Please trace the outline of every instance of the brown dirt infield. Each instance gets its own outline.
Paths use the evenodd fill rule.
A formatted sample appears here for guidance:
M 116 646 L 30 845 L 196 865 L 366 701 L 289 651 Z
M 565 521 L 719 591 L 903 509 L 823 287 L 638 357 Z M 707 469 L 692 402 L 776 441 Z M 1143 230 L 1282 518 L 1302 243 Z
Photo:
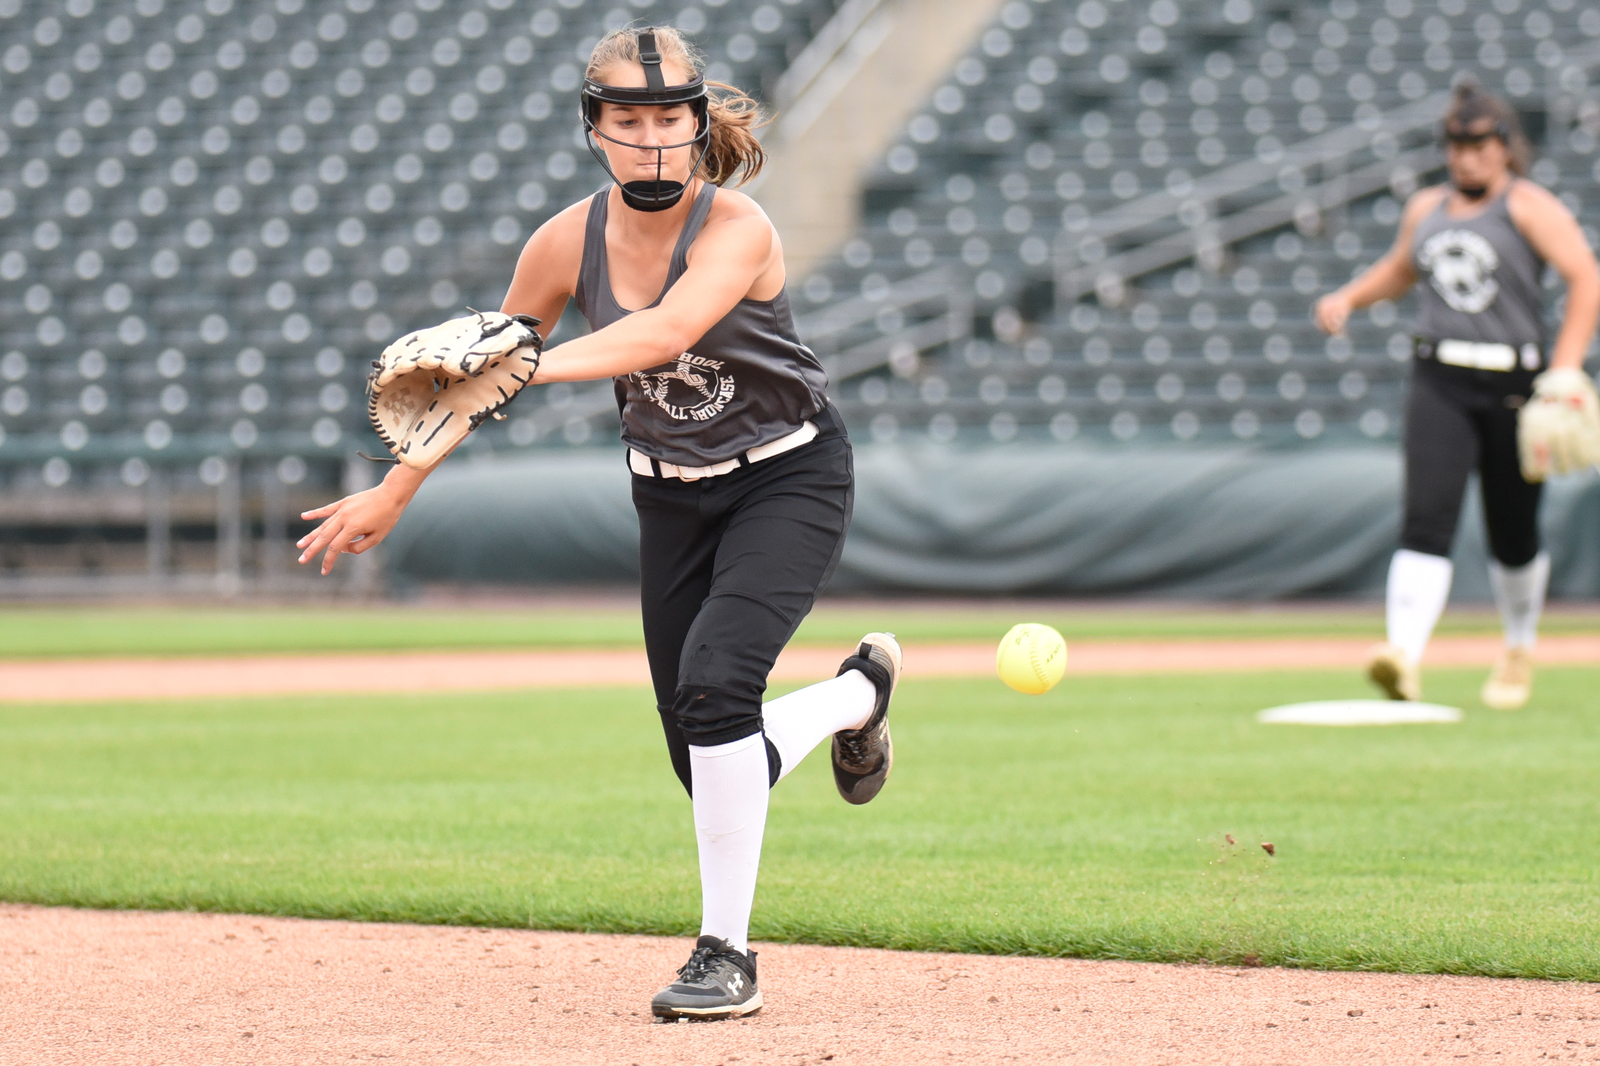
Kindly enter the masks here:
M 487 690 L 650 683 L 643 649 L 577 650 L 382 653 L 83 660 L 0 661 L 0 702 L 62 702 L 288 694 L 292 693 Z M 1284 638 L 1280 639 L 1074 642 L 1069 649 L 1068 674 L 1121 674 L 1292 669 L 1359 669 L 1373 641 L 1347 638 Z M 994 645 L 970 644 L 908 644 L 905 650 L 907 678 L 991 676 L 994 670 Z M 776 682 L 810 681 L 832 676 L 849 649 L 800 646 L 785 650 L 771 676 Z M 1427 666 L 1488 666 L 1501 646 L 1493 636 L 1440 636 L 1429 645 Z M 1537 657 L 1541 663 L 1600 663 L 1600 635 L 1552 635 L 1541 639 Z
M 1455 977 L 1339 973 L 925 954 L 758 944 L 765 1010 L 753 1020 L 710 1024 L 652 1025 L 647 999 L 687 955 L 687 940 L 292 920 L 226 915 L 115 913 L 0 905 L 0 1062 L 8 1066 L 77 1066 L 81 1064 L 325 1064 L 380 1060 L 408 1063 L 715 1064 L 815 1064 L 1115 1062 L 1146 1064 L 1333 1064 L 1363 1062 L 1596 1060 L 1600 1055 L 1600 986 Z

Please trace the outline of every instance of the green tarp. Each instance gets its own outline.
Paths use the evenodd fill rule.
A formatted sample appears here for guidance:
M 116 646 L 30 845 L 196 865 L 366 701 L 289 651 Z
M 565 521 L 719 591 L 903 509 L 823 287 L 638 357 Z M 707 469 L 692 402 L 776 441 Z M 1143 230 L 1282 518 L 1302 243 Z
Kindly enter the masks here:
M 986 449 L 866 445 L 857 449 L 857 500 L 853 526 L 833 589 L 839 591 L 1154 597 L 1241 600 L 1378 595 L 1397 535 L 1400 466 L 1397 454 L 1385 449 L 1096 451 L 1024 445 Z M 637 579 L 637 528 L 620 450 L 587 450 L 452 462 L 426 483 L 384 550 L 395 581 L 570 585 L 629 583 Z M 1553 560 L 1552 595 L 1569 598 L 1600 598 L 1600 478 L 1592 471 L 1550 484 L 1542 517 Z M 1456 600 L 1488 598 L 1482 531 L 1475 491 L 1469 495 L 1457 544 Z

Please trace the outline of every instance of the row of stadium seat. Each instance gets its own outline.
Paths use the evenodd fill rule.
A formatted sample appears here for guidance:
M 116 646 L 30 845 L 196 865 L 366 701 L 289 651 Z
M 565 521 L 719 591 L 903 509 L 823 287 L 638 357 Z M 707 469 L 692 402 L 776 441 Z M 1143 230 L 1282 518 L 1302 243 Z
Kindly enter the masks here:
M 1445 88 L 1463 63 L 1534 113 L 1550 91 L 1579 101 L 1547 129 L 1536 179 L 1560 190 L 1593 227 L 1600 108 L 1587 101 L 1587 58 L 1600 16 L 1569 0 L 1336 0 L 1315 4 L 1010 0 L 912 118 L 872 173 L 863 227 L 837 257 L 794 285 L 803 320 L 819 324 L 853 299 L 884 304 L 812 338 L 830 361 L 872 343 L 903 348 L 916 331 L 961 318 L 951 337 L 854 372 L 846 359 L 835 391 L 851 422 L 872 436 L 1149 440 L 1378 438 L 1395 431 L 1405 355 L 1404 308 L 1379 307 L 1331 343 L 1308 324 L 1309 302 L 1386 248 L 1414 173 L 1359 201 L 1128 279 L 1121 293 L 1059 299 L 1056 276 L 1172 233 L 1203 232 L 1217 205 L 1185 204 L 1113 233 L 1101 229 L 1108 212 L 1171 192 L 1177 202 L 1236 166 L 1261 164 L 1270 178 L 1224 208 L 1302 192 L 1337 172 L 1399 159 L 1429 139 L 1428 129 L 1390 131 L 1381 116 Z M 365 361 L 382 341 L 464 306 L 496 306 L 518 244 L 540 221 L 599 182 L 575 132 L 573 99 L 582 60 L 603 28 L 656 14 L 649 5 L 607 7 L 574 0 L 532 11 L 498 0 L 466 5 L 132 0 L 28 5 L 0 0 L 0 77 L 9 106 L 0 120 L 0 433 L 0 462 L 94 464 L 210 451 L 343 456 L 365 432 L 359 397 Z M 672 16 L 711 53 L 711 73 L 769 93 L 788 63 L 836 9 L 832 0 L 689 4 Z M 480 433 L 480 448 L 609 440 L 615 415 L 573 405 L 574 389 L 557 385 L 519 400 L 516 418 Z M 1361 142 L 1330 166 L 1279 166 L 1294 145 L 1351 125 Z M 938 271 L 948 292 L 933 302 L 896 303 L 896 287 Z
M 1184 262 L 1131 278 L 1109 299 L 1057 299 L 1057 274 L 1173 233 L 1201 233 L 1217 207 L 1197 202 L 1104 236 L 1097 226 L 1110 210 L 1166 191 L 1177 201 L 1239 164 L 1259 163 L 1267 180 L 1226 207 L 1302 193 L 1322 180 L 1398 158 L 1430 142 L 1431 126 L 1390 129 L 1383 115 L 1447 88 L 1465 58 L 1484 82 L 1543 120 L 1547 83 L 1582 101 L 1600 15 L 1568 0 L 1499 0 L 1494 4 L 1339 1 L 1272 11 L 1241 0 L 1221 8 L 1168 2 L 1049 4 L 1012 0 L 907 125 L 874 174 L 863 231 L 802 288 L 816 309 L 852 297 L 885 299 L 886 307 L 818 340 L 824 351 L 847 352 L 904 327 L 908 313 L 887 296 L 906 280 L 943 268 L 969 289 L 974 336 L 871 371 L 840 393 L 848 417 L 883 440 L 915 432 L 1006 440 L 1029 433 L 1120 442 L 1203 439 L 1368 440 L 1395 432 L 1408 345 L 1404 306 L 1381 305 L 1352 322 L 1349 338 L 1326 339 L 1309 323 L 1310 304 L 1388 248 L 1403 198 L 1426 173 L 1396 171 L 1393 185 L 1334 211 L 1308 213 L 1273 232 L 1206 249 Z M 1596 108 L 1580 103 L 1561 129 L 1549 128 L 1533 178 L 1560 191 L 1593 231 L 1600 216 L 1583 201 L 1598 180 Z M 1361 133 L 1331 167 L 1277 166 L 1296 144 L 1347 126 Z M 1003 399 L 993 367 L 1007 366 Z M 975 343 L 985 354 L 976 367 L 967 356 Z
M 0 0 L 0 175 L 0 466 L 20 465 L 36 480 L 48 458 L 87 478 L 132 456 L 148 462 L 208 452 L 342 457 L 369 438 L 359 397 L 367 359 L 384 341 L 468 306 L 497 306 L 520 242 L 554 211 L 594 189 L 600 176 L 575 133 L 576 90 L 588 52 L 605 29 L 661 16 L 648 1 L 609 6 L 570 0 L 532 10 L 505 0 L 446 5 L 442 1 L 238 4 L 231 0 L 76 0 L 42 5 Z M 835 10 L 835 0 L 703 0 L 670 15 L 706 49 L 714 79 L 769 86 Z

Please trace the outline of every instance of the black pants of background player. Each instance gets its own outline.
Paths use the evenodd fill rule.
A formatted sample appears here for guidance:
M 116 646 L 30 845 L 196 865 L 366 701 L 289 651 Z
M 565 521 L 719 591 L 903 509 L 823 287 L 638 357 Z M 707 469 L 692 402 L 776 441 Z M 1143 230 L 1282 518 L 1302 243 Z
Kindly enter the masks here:
M 643 627 L 656 698 L 674 769 L 686 789 L 692 791 L 688 747 L 728 744 L 762 731 L 762 700 L 769 671 L 838 564 L 853 506 L 853 465 L 850 445 L 836 411 L 830 407 L 816 418 L 819 438 L 794 450 L 718 477 L 689 481 L 633 475 L 632 492 L 640 523 L 641 595 Z M 777 776 L 776 749 L 767 744 L 773 781 Z
M 1490 553 L 1503 567 L 1518 568 L 1532 561 L 1539 551 L 1538 509 L 1543 485 L 1526 482 L 1521 474 L 1517 444 L 1517 415 L 1530 394 L 1535 371 L 1486 371 L 1439 364 L 1431 359 L 1414 359 L 1406 416 L 1404 517 L 1401 546 L 1414 551 L 1449 557 L 1470 472 L 1478 471 Z

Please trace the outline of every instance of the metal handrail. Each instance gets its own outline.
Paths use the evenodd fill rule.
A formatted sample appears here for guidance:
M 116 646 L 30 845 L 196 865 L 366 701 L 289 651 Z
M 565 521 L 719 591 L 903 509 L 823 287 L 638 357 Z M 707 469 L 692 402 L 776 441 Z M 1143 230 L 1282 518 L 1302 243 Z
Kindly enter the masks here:
M 921 353 L 937 346 L 964 340 L 971 332 L 972 304 L 969 285 L 951 266 L 944 265 L 889 285 L 880 299 L 856 295 L 796 321 L 800 337 L 818 353 L 831 381 L 840 381 L 895 362 L 900 353 Z M 839 351 L 833 340 L 887 312 L 898 312 L 932 300 L 944 301 L 944 313 L 885 336 L 880 336 Z
M 1082 232 L 1073 236 L 1074 241 L 1090 236 L 1104 238 L 1118 236 L 1174 215 L 1191 203 L 1201 206 L 1247 191 L 1274 179 L 1287 167 L 1308 168 L 1338 161 L 1369 145 L 1373 137 L 1380 132 L 1405 133 L 1437 123 L 1450 96 L 1442 91 L 1382 114 L 1377 123 L 1367 127 L 1355 122 L 1284 147 L 1282 158 L 1270 163 L 1254 158 L 1196 178 L 1191 191 L 1181 196 L 1166 191 L 1150 194 L 1094 216 Z
M 1254 205 L 1212 222 L 1191 227 L 1192 231 L 1159 237 L 1095 264 L 1080 264 L 1074 250 L 1085 238 L 1112 239 L 1176 216 L 1196 214 L 1203 218 L 1217 201 L 1246 192 L 1275 179 L 1285 168 L 1325 167 L 1361 151 L 1379 132 L 1397 136 L 1435 125 L 1447 107 L 1451 94 L 1444 90 L 1381 114 L 1377 123 L 1352 123 L 1284 148 L 1282 157 L 1271 164 L 1258 159 L 1240 163 L 1198 178 L 1186 196 L 1163 191 L 1142 197 L 1092 217 L 1082 232 L 1059 236 L 1055 249 L 1057 306 L 1065 306 L 1091 292 L 1118 289 L 1125 280 L 1190 258 L 1205 243 L 1229 244 L 1292 221 L 1297 207 L 1309 203 L 1321 212 L 1379 190 L 1401 165 L 1422 173 L 1443 164 L 1435 147 L 1418 148 L 1328 180 L 1310 190 Z M 1587 72 L 1600 65 L 1600 43 L 1591 43 L 1566 55 L 1561 68 Z
M 931 297 L 945 294 L 956 279 L 954 270 L 948 265 L 942 265 L 891 284 L 881 299 L 856 296 L 828 306 L 819 311 L 797 319 L 797 325 L 801 338 L 809 343 L 824 336 L 835 334 L 875 318 L 885 308 L 902 308 Z
M 1057 287 L 1063 305 L 1094 291 L 1109 303 L 1119 302 L 1115 296 L 1127 279 L 1156 271 L 1196 256 L 1207 247 L 1226 246 L 1297 220 L 1308 207 L 1320 213 L 1393 185 L 1403 169 L 1419 175 L 1443 164 L 1437 148 L 1430 146 L 1403 153 L 1393 160 L 1378 162 L 1334 178 L 1295 194 L 1286 195 L 1250 207 L 1193 230 L 1172 234 L 1119 254 L 1095 266 L 1072 271 Z

